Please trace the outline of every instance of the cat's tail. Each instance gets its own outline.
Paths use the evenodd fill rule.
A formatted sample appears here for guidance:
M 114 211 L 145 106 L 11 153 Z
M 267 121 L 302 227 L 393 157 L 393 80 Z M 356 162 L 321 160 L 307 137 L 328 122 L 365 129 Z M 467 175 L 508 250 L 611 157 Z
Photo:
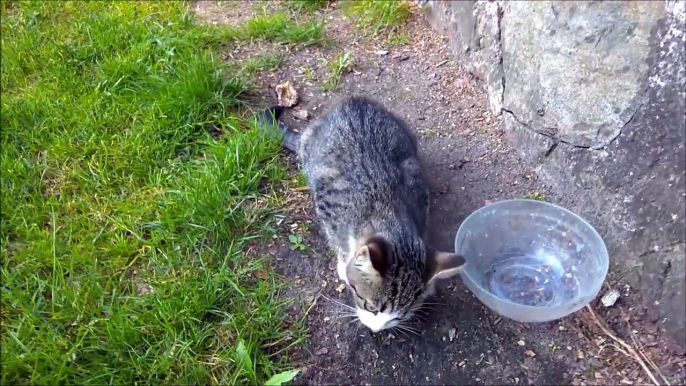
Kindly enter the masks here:
M 282 115 L 286 108 L 282 106 L 276 105 L 267 108 L 257 115 L 256 119 L 258 127 L 265 133 L 269 135 L 274 135 L 278 134 L 281 138 L 281 143 L 283 147 L 291 151 L 296 152 L 297 147 L 300 137 L 300 133 L 282 123 L 278 118 Z

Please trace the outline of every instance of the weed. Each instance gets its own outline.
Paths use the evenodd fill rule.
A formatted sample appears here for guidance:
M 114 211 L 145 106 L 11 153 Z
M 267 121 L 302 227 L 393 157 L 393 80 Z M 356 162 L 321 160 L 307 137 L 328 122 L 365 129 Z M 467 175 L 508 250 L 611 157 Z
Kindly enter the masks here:
M 371 28 L 373 34 L 377 34 L 384 29 L 391 31 L 395 30 L 411 16 L 411 2 L 403 0 L 389 0 L 387 1 L 345 1 L 341 2 L 341 6 L 346 16 L 355 18 L 356 27 L 366 29 Z
M 354 63 L 354 58 L 352 52 L 348 51 L 343 54 L 338 54 L 335 60 L 328 63 L 330 69 L 330 73 L 327 79 L 323 85 L 323 90 L 328 92 L 329 91 L 333 91 L 339 87 L 341 78 L 345 72 L 349 71 Z
M 406 45 L 410 43 L 410 37 L 406 34 L 401 32 L 393 31 L 388 34 L 386 41 L 387 46 L 392 47 L 396 47 Z
M 422 132 L 422 136 L 430 138 L 439 138 L 440 136 L 440 131 L 436 129 L 432 128 L 431 128 L 423 130 Z
M 243 65 L 242 70 L 247 73 L 251 74 L 260 71 L 273 71 L 279 68 L 282 61 L 282 59 L 279 55 L 269 54 L 267 55 L 259 56 L 255 58 L 251 58 L 246 61 Z
M 285 383 L 292 381 L 299 372 L 299 370 L 289 370 L 291 371 L 286 371 L 276 374 L 269 379 L 265 384 L 265 386 L 279 386 Z
M 304 331 L 297 323 L 290 330 L 284 328 L 286 300 L 280 297 L 280 284 L 267 270 L 266 279 L 246 279 L 254 270 L 266 270 L 264 262 L 245 257 L 243 249 L 248 240 L 270 236 L 270 228 L 245 208 L 244 200 L 263 196 L 262 189 L 287 175 L 276 159 L 279 143 L 265 139 L 245 119 L 232 113 L 248 88 L 238 77 L 223 78 L 220 64 L 210 48 L 236 34 L 236 30 L 191 24 L 187 2 L 18 2 L 2 9 L 2 42 L 0 162 L 2 169 L 0 254 L 2 353 L 1 384 L 122 384 L 145 383 L 188 384 L 258 384 L 285 371 L 287 356 L 274 362 L 260 346 L 283 338 L 297 345 Z M 260 32 L 255 23 L 240 36 L 249 34 L 306 41 L 315 35 L 292 32 Z M 207 127 L 221 127 L 226 135 L 216 140 L 207 133 Z
M 304 80 L 308 81 L 312 81 L 314 79 L 315 75 L 313 69 L 309 66 L 305 66 L 303 70 L 303 76 Z
M 297 251 L 303 251 L 307 249 L 307 245 L 305 244 L 303 239 L 302 236 L 299 236 L 292 234 L 288 236 L 290 244 L 291 249 Z
M 291 0 L 287 2 L 287 7 L 297 10 L 304 10 L 310 12 L 318 10 L 324 8 L 328 6 L 331 0 Z
M 546 197 L 542 194 L 536 191 L 529 193 L 522 196 L 523 199 L 535 200 L 542 201 L 546 201 Z

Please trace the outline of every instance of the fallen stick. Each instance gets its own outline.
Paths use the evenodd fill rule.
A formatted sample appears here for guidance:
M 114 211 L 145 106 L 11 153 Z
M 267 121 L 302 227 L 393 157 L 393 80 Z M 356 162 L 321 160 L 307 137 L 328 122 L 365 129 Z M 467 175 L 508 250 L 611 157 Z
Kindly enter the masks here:
M 660 386 L 660 384 L 650 370 L 640 355 L 638 354 L 636 349 L 619 338 L 604 325 L 604 321 L 601 321 L 601 317 L 596 314 L 589 304 L 586 308 L 593 319 L 605 334 L 625 349 L 623 350 L 613 344 L 611 345 L 618 351 L 635 360 L 643 369 L 655 386 Z

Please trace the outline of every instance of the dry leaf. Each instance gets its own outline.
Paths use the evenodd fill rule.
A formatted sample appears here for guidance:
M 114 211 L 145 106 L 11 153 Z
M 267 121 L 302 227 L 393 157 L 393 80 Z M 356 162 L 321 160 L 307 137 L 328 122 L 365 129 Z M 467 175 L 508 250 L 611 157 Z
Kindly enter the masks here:
M 293 86 L 290 81 L 285 81 L 287 82 L 277 85 L 275 91 L 276 91 L 278 104 L 285 107 L 291 107 L 297 104 L 298 100 L 298 94 L 296 90 Z
M 536 354 L 531 350 L 527 350 L 523 353 L 526 355 L 532 358 L 536 356 Z
M 268 278 L 270 276 L 264 271 L 253 271 L 252 274 L 256 277 L 264 280 Z

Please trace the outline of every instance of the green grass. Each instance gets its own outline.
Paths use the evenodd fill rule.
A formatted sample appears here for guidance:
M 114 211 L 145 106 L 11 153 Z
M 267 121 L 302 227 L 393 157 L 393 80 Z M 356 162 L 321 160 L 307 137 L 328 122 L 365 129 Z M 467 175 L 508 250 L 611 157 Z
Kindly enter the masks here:
M 281 66 L 282 59 L 279 55 L 271 54 L 265 54 L 267 55 L 262 55 L 248 59 L 244 64 L 243 62 L 242 70 L 247 73 L 251 74 L 262 71 L 273 71 L 279 68 L 280 64 Z
M 312 81 L 314 79 L 315 75 L 314 76 L 314 71 L 311 67 L 307 66 L 306 66 L 304 70 L 304 74 L 303 75 L 304 79 L 308 81 Z
M 411 15 L 411 2 L 404 0 L 390 0 L 386 1 L 366 0 L 361 1 L 341 1 L 341 6 L 346 16 L 354 18 L 356 26 L 366 30 L 370 30 L 372 34 L 377 34 L 383 30 L 390 31 L 396 31 Z
M 305 186 L 308 184 L 307 178 L 304 173 L 301 172 L 303 171 L 298 171 L 296 174 L 296 183 L 298 187 Z
M 323 8 L 327 7 L 331 1 L 329 0 L 289 0 L 286 5 L 290 8 L 298 11 L 303 10 L 310 12 L 316 11 Z
M 395 47 L 402 46 L 406 45 L 410 43 L 410 37 L 406 33 L 398 32 L 392 32 L 388 34 L 386 39 L 386 43 L 388 47 Z
M 259 18 L 237 29 L 193 25 L 186 2 L 4 2 L 2 6 L 2 104 L 0 161 L 2 165 L 1 264 L 2 384 L 132 384 L 136 382 L 171 384 L 259 384 L 276 374 L 288 379 L 286 355 L 271 355 L 285 347 L 268 345 L 278 341 L 296 344 L 303 335 L 298 323 L 286 329 L 285 300 L 279 297 L 281 285 L 273 274 L 250 275 L 267 269 L 263 260 L 243 256 L 245 242 L 272 234 L 264 219 L 271 209 L 253 205 L 286 173 L 276 158 L 278 144 L 261 136 L 243 117 L 234 113 L 249 85 L 240 77 L 223 77 L 226 70 L 212 53 L 216 45 L 230 39 L 260 38 L 299 44 L 321 37 L 321 27 L 292 25 L 276 15 L 277 27 Z M 207 131 L 221 127 L 222 137 L 216 141 Z
M 338 54 L 334 60 L 327 63 L 330 69 L 329 75 L 322 85 L 322 89 L 327 92 L 336 90 L 340 85 L 341 78 L 345 72 L 349 71 L 354 62 L 354 58 L 352 52 L 349 51 L 342 54 Z
M 282 13 L 276 13 L 272 14 L 264 14 L 255 18 L 248 20 L 245 24 L 229 33 L 231 38 L 245 40 L 257 38 L 276 41 L 278 43 L 288 43 L 302 45 L 310 45 L 324 42 L 323 35 L 324 23 L 317 21 L 311 21 L 301 24 L 297 24 L 290 20 L 286 14 Z
M 547 199 L 544 195 L 536 191 L 522 195 L 521 198 L 524 199 L 535 200 L 542 201 L 546 201 Z

